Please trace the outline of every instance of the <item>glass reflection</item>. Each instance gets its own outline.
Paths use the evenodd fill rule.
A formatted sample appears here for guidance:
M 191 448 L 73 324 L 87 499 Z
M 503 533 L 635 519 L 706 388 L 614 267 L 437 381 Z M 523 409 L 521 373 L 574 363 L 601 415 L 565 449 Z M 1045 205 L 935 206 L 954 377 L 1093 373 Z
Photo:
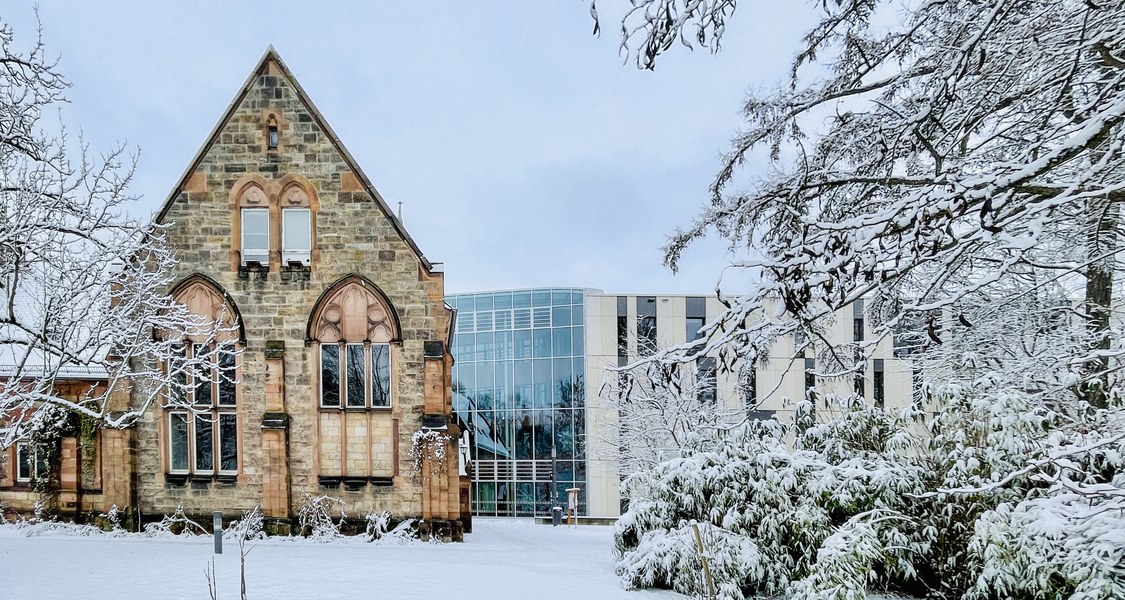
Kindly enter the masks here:
M 584 485 L 585 458 L 579 437 L 585 429 L 575 425 L 576 414 L 584 414 L 584 291 L 566 289 L 543 289 L 453 296 L 447 300 L 459 309 L 458 323 L 452 344 L 455 361 L 453 372 L 455 406 L 474 432 L 473 459 L 477 462 L 474 475 L 473 511 L 481 515 L 525 516 L 549 514 L 550 506 L 565 502 L 565 488 Z

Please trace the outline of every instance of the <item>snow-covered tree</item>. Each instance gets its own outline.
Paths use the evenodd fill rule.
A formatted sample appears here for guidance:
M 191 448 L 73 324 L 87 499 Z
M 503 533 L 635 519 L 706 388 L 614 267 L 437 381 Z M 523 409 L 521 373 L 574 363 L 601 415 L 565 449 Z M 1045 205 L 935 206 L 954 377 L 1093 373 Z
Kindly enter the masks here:
M 624 477 L 677 456 L 693 437 L 702 436 L 713 438 L 735 427 L 742 419 L 744 412 L 741 408 L 728 408 L 717 394 L 716 375 L 713 369 L 705 368 L 699 361 L 691 364 L 638 360 L 628 365 L 608 370 L 599 391 L 600 397 L 613 416 L 616 426 L 606 428 L 605 438 L 591 441 L 599 453 L 617 454 L 620 474 Z M 654 349 L 642 355 L 654 353 Z
M 817 4 L 824 13 L 798 51 L 787 83 L 745 102 L 746 129 L 736 136 L 711 189 L 711 203 L 690 227 L 676 234 L 666 249 L 666 262 L 674 269 L 685 246 L 712 231 L 757 256 L 736 264 L 761 276 L 757 292 L 737 300 L 711 338 L 713 347 L 755 350 L 766 324 L 759 310 L 766 296 L 780 297 L 784 315 L 807 324 L 865 296 L 888 299 L 884 333 L 908 312 L 945 308 L 958 317 L 959 305 L 977 293 L 992 294 L 993 305 L 1015 296 L 996 297 L 1007 279 L 1035 278 L 1039 285 L 1062 283 L 1069 297 L 1079 301 L 1091 334 L 1072 366 L 1088 380 L 1082 396 L 1103 405 L 1105 397 L 1096 390 L 1112 368 L 1106 351 L 1117 240 L 1117 204 L 1124 198 L 1125 138 L 1125 2 L 1011 0 L 991 3 L 864 0 L 832 0 Z M 649 69 L 674 42 L 708 44 L 716 48 L 736 4 L 733 0 L 634 0 L 621 30 L 624 49 L 635 43 L 638 65 Z M 770 160 L 769 169 L 746 174 L 741 168 L 759 150 Z
M 190 377 L 210 373 L 217 351 L 212 342 L 224 326 L 192 314 L 168 295 L 175 258 L 163 243 L 160 228 L 128 218 L 124 212 L 133 198 L 126 192 L 136 162 L 120 147 L 96 157 L 83 143 L 73 144 L 62 123 L 45 122 L 44 116 L 64 103 L 67 84 L 39 36 L 29 52 L 18 51 L 12 29 L 0 22 L 0 449 L 18 440 L 55 435 L 73 413 L 110 427 L 128 426 L 157 398 L 184 398 Z M 186 334 L 200 341 L 200 352 L 184 357 L 180 343 Z M 133 398 L 129 405 L 110 408 L 111 397 Z M 72 382 L 64 391 L 58 384 Z
M 654 362 L 682 362 L 716 351 L 732 362 L 764 356 L 777 337 L 802 328 L 828 370 L 843 376 L 861 368 L 882 337 L 908 338 L 926 405 L 910 408 L 928 429 L 921 452 L 885 456 L 888 468 L 923 473 L 877 513 L 856 505 L 808 527 L 818 535 L 811 545 L 780 538 L 779 560 L 810 566 L 792 587 L 761 584 L 774 565 L 740 573 L 740 591 L 784 591 L 797 597 L 861 598 L 869 587 L 902 589 L 941 598 L 1119 598 L 1125 582 L 1120 539 L 1125 447 L 1121 404 L 1120 205 L 1125 196 L 1125 0 L 909 0 L 829 0 L 814 3 L 821 16 L 798 48 L 787 81 L 744 102 L 745 129 L 737 133 L 710 189 L 710 201 L 693 224 L 672 236 L 665 259 L 673 269 L 692 241 L 715 233 L 746 257 L 725 273 L 744 273 L 758 284 L 750 295 L 723 298 L 730 304 L 704 342 L 656 355 Z M 621 27 L 622 48 L 648 70 L 676 43 L 717 49 L 737 0 L 632 0 Z M 753 513 L 764 500 L 754 497 L 720 507 L 706 481 L 682 481 L 668 488 L 698 504 L 689 517 L 731 530 L 723 515 Z M 862 297 L 878 338 L 835 344 L 820 334 L 825 320 Z M 622 545 L 622 568 L 628 581 L 631 565 L 685 551 L 665 535 Z M 755 438 L 731 437 L 685 455 L 682 461 L 738 452 L 727 445 L 748 445 L 761 460 L 770 455 Z M 761 527 L 753 523 L 724 544 L 731 549 L 757 545 Z M 678 531 L 686 517 L 667 512 L 655 531 Z M 740 480 L 754 486 L 775 476 L 763 471 Z M 641 519 L 646 504 L 635 502 L 625 526 Z M 822 438 L 845 448 L 844 427 Z M 839 463 L 819 455 L 813 462 L 832 473 Z M 668 480 L 662 464 L 650 476 Z

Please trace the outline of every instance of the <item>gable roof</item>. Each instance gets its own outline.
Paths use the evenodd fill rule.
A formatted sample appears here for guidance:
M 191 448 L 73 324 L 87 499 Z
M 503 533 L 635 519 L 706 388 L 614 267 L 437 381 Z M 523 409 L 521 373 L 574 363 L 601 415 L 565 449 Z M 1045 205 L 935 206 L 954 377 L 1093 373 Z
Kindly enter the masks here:
M 254 84 L 257 78 L 268 66 L 271 61 L 277 66 L 281 73 L 293 87 L 300 102 L 306 107 L 318 126 L 327 134 L 332 144 L 342 157 L 364 188 L 374 199 L 382 211 L 391 221 L 396 232 L 412 249 L 428 273 L 435 272 L 434 266 L 425 256 L 406 230 L 401 222 L 355 160 L 280 57 L 273 46 L 269 45 L 261 58 L 257 63 L 184 172 L 154 218 L 155 223 L 162 223 L 175 200 L 182 191 L 187 182 L 218 137 L 223 127 L 237 109 Z

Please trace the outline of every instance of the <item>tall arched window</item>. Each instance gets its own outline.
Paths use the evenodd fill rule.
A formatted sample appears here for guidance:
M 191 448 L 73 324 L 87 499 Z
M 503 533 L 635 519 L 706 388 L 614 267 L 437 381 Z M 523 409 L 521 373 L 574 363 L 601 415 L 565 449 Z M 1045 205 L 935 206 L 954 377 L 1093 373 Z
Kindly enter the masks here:
M 400 331 L 397 316 L 390 302 L 372 283 L 358 276 L 349 276 L 330 287 L 317 303 L 309 320 L 307 334 L 314 370 L 313 401 L 319 408 L 318 415 L 316 468 L 323 486 L 342 481 L 350 490 L 369 483 L 376 485 L 389 485 L 398 473 L 397 411 L 394 410 L 396 378 L 394 374 Z
M 174 288 L 171 296 L 192 312 L 209 320 L 213 319 L 225 326 L 224 331 L 217 339 L 211 340 L 185 335 L 177 345 L 177 352 L 181 357 L 203 359 L 202 365 L 192 370 L 193 375 L 180 374 L 180 385 L 173 387 L 169 393 L 176 395 L 166 399 L 163 424 L 167 476 L 234 478 L 240 473 L 240 442 L 238 408 L 241 396 L 238 353 L 240 342 L 237 325 L 241 322 L 236 307 L 214 282 L 199 275 L 190 277 Z
M 320 407 L 325 409 L 342 408 L 390 408 L 392 400 L 391 361 L 391 343 L 398 340 L 398 323 L 393 309 L 374 285 L 359 277 L 349 277 L 333 286 L 319 301 L 310 321 L 309 338 L 316 343 L 319 369 L 318 399 Z

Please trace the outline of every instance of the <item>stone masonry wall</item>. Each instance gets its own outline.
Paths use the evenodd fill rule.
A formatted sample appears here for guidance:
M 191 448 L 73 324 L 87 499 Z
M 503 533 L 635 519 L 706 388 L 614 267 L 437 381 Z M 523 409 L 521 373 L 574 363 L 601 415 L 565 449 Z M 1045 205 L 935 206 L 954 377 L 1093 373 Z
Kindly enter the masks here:
M 137 428 L 138 498 L 143 515 L 169 514 L 181 505 L 189 515 L 222 510 L 232 517 L 263 502 L 263 417 L 265 413 L 266 340 L 284 340 L 284 402 L 290 421 L 288 438 L 292 515 L 304 494 L 326 493 L 343 499 L 349 515 L 361 515 L 370 510 L 389 510 L 397 517 L 422 515 L 421 483 L 411 474 L 411 434 L 419 428 L 423 406 L 423 341 L 445 340 L 449 317 L 443 307 L 443 279 L 425 272 L 418 257 L 360 182 L 356 174 L 277 64 L 267 60 L 180 190 L 164 216 L 168 240 L 180 260 L 177 281 L 199 272 L 218 283 L 234 302 L 243 319 L 246 341 L 241 360 L 241 395 L 239 403 L 240 459 L 237 483 L 191 481 L 180 484 L 166 482 L 160 422 L 167 417 L 162 409 L 149 410 Z M 357 490 L 322 488 L 318 481 L 318 440 L 337 411 L 318 425 L 319 401 L 315 390 L 316 344 L 305 345 L 306 327 L 317 300 L 334 282 L 354 273 L 369 279 L 383 292 L 399 317 L 402 345 L 393 349 L 393 408 L 378 416 L 375 431 L 389 437 L 392 419 L 398 422 L 397 461 L 393 486 L 366 485 Z M 314 211 L 315 241 L 311 271 L 286 277 L 277 269 L 240 279 L 232 260 L 234 237 L 230 197 L 235 181 L 254 173 L 273 183 L 291 173 L 307 179 L 315 190 L 320 210 Z M 266 151 L 264 117 L 268 113 L 280 115 L 278 151 Z M 389 438 L 377 450 L 389 453 L 395 446 Z

